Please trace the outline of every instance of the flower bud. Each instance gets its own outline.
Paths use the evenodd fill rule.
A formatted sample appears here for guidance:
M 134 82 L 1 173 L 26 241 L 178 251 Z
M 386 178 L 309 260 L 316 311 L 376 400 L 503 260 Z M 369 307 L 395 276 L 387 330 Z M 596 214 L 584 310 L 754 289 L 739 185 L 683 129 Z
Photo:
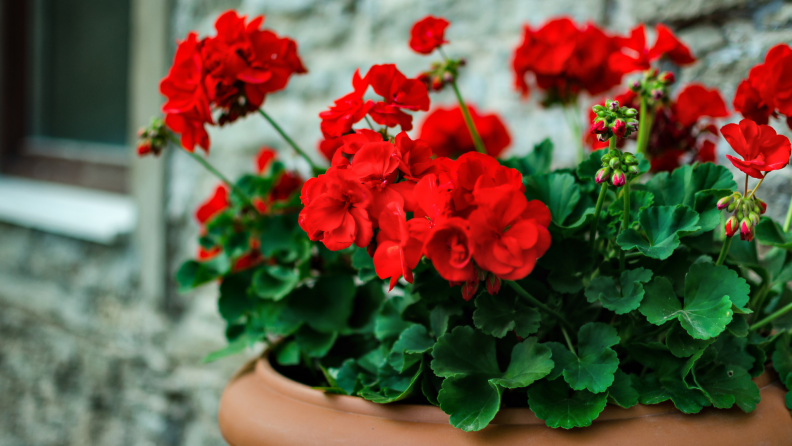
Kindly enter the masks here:
M 746 217 L 745 216 L 741 209 L 740 211 L 738 208 L 738 211 L 736 213 L 737 218 L 741 220 L 742 220 Z
M 454 76 L 451 72 L 447 71 L 443 74 L 443 80 L 448 83 L 452 82 L 454 80 Z
M 659 82 L 660 82 L 666 85 L 670 85 L 674 83 L 675 81 L 675 76 L 673 72 L 666 71 L 661 73 L 660 73 L 658 78 Z
M 617 169 L 615 169 L 611 177 L 611 184 L 616 187 L 622 187 L 626 182 L 626 178 L 624 174 L 621 170 Z
M 620 119 L 618 119 L 613 123 L 612 128 L 612 130 L 616 136 L 621 137 L 625 137 L 627 131 L 626 122 Z
M 491 295 L 497 295 L 501 287 L 501 279 L 489 272 L 486 279 L 486 286 L 487 292 Z
M 750 220 L 744 217 L 740 222 L 740 236 L 741 240 L 751 241 L 753 237 L 752 234 L 752 225 Z
M 632 108 L 628 108 L 624 111 L 624 115 L 631 118 L 636 116 L 638 111 Z
M 727 210 L 729 212 L 734 212 L 736 208 L 738 203 L 736 202 L 732 202 L 734 203 L 729 204 Z
M 431 85 L 431 77 L 430 73 L 424 72 L 423 72 L 418 75 L 416 79 L 421 82 L 428 87 L 432 86 Z
M 759 222 L 759 216 L 757 213 L 753 212 L 752 212 L 748 214 L 748 218 L 749 218 L 753 226 L 757 225 Z
M 718 210 L 722 210 L 728 207 L 732 203 L 733 197 L 732 195 L 725 197 L 724 197 L 717 201 L 717 208 Z
M 638 129 L 638 125 L 639 127 L 638 121 L 637 121 L 634 120 L 627 123 L 627 128 L 629 133 L 636 132 Z
M 655 100 L 659 100 L 663 98 L 665 96 L 664 95 L 663 91 L 659 89 L 652 90 L 651 97 Z
M 608 129 L 607 127 L 607 123 L 603 120 L 596 120 L 592 125 L 590 130 L 591 134 L 601 134 L 606 133 Z
M 601 105 L 597 104 L 592 107 L 592 109 L 595 113 L 599 113 L 605 111 L 605 108 Z
M 612 170 L 608 167 L 604 167 L 600 169 L 599 169 L 596 175 L 595 176 L 595 181 L 598 185 L 608 180 L 608 178 L 610 174 L 610 170 Z
M 436 91 L 437 91 L 441 90 L 444 86 L 445 84 L 442 78 L 438 77 L 434 77 L 432 81 L 431 88 Z
M 465 282 L 462 286 L 462 296 L 464 300 L 469 301 L 473 298 L 477 290 L 479 285 L 479 281 L 477 276 L 476 280 Z
M 611 158 L 609 162 L 609 166 L 614 169 L 616 169 L 620 168 L 621 162 L 618 158 Z
M 616 112 L 620 109 L 620 105 L 618 101 L 617 100 L 613 100 L 608 104 L 610 111 Z
M 466 59 L 462 58 L 460 59 L 459 60 L 458 65 L 461 66 L 465 66 L 466 64 Z
M 737 218 L 733 215 L 726 221 L 725 228 L 725 235 L 728 237 L 733 237 L 736 232 L 738 228 L 739 222 Z
M 755 201 L 757 205 L 758 205 L 760 209 L 759 214 L 761 215 L 765 214 L 765 213 L 767 209 L 767 204 L 762 200 L 758 198 L 755 198 Z
M 611 153 L 606 153 L 602 156 L 601 160 L 603 164 L 604 165 L 609 162 L 612 157 L 610 154 Z
M 606 142 L 610 139 L 610 135 L 606 133 L 602 133 L 597 135 L 597 140 L 600 142 Z
M 641 91 L 642 87 L 642 85 L 641 81 L 636 79 L 637 80 L 632 81 L 630 85 L 630 88 L 632 91 L 637 93 L 637 92 Z
M 627 169 L 630 174 L 637 175 L 640 173 L 640 169 L 639 169 L 638 165 L 634 164 L 633 165 L 629 165 Z
M 638 163 L 637 159 L 634 155 L 630 153 L 626 153 L 623 159 L 624 163 L 629 165 L 636 164 Z

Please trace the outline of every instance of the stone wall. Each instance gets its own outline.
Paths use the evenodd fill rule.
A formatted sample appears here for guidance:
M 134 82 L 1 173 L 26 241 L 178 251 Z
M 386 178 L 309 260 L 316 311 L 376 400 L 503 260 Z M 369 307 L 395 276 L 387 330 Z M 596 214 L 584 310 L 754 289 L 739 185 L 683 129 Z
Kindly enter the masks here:
M 172 285 L 166 297 L 155 301 L 142 297 L 137 291 L 138 260 L 130 241 L 106 247 L 12 226 L 0 226 L 0 444 L 12 446 L 33 445 L 223 445 L 216 423 L 216 408 L 223 385 L 245 358 L 232 357 L 207 366 L 199 363 L 204 354 L 223 345 L 223 324 L 218 315 L 212 285 L 186 295 L 179 295 Z M 512 132 L 514 153 L 525 153 L 538 141 L 551 136 L 557 147 L 556 165 L 563 166 L 574 160 L 573 143 L 560 110 L 541 110 L 533 99 L 522 102 L 514 91 L 509 67 L 511 50 L 519 43 L 522 23 L 538 24 L 551 17 L 566 13 L 580 21 L 594 20 L 622 33 L 640 21 L 663 22 L 677 29 L 702 60 L 682 73 L 681 81 L 701 81 L 720 88 L 729 102 L 740 79 L 777 42 L 792 42 L 792 3 L 777 1 L 715 0 L 468 0 L 358 0 L 173 0 L 172 31 L 175 40 L 193 29 L 208 34 L 217 15 L 229 7 L 248 14 L 267 14 L 266 26 L 296 39 L 309 74 L 294 78 L 286 91 L 268 97 L 265 107 L 300 144 L 312 151 L 320 136 L 317 114 L 335 99 L 351 90 L 351 75 L 358 66 L 363 70 L 375 63 L 395 62 L 407 75 L 417 75 L 433 58 L 414 55 L 406 45 L 411 23 L 427 14 L 443 15 L 450 20 L 448 53 L 469 60 L 459 83 L 465 97 L 481 109 L 500 112 Z M 197 228 L 191 215 L 195 205 L 209 194 L 216 182 L 179 152 L 169 158 L 168 208 L 169 242 L 168 250 L 171 278 L 179 263 L 195 253 Z M 212 161 L 230 177 L 252 168 L 252 155 L 264 144 L 280 149 L 289 162 L 299 163 L 267 123 L 253 115 L 242 122 L 212 132 Z M 785 212 L 792 187 L 787 173 L 771 175 L 763 188 L 773 216 L 780 219 Z M 452 104 L 454 98 L 447 92 L 432 97 L 434 104 Z

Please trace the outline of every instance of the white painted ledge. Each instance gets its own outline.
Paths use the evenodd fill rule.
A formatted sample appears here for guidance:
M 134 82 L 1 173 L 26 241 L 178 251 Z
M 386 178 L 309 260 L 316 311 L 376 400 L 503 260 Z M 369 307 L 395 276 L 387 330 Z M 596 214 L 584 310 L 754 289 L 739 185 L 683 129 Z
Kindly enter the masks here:
M 98 243 L 105 244 L 113 244 L 119 237 L 132 233 L 136 222 L 136 210 L 132 198 L 124 195 L 53 183 L 0 176 L 0 221 Z

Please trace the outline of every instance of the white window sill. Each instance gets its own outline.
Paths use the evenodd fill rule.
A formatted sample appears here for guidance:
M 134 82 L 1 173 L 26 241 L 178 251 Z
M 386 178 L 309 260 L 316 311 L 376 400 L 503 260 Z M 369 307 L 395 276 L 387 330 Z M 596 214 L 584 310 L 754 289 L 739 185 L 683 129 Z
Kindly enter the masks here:
M 132 232 L 136 221 L 136 210 L 132 198 L 124 195 L 53 183 L 8 177 L 0 177 L 0 221 L 98 243 L 103 244 L 113 244 L 121 237 Z

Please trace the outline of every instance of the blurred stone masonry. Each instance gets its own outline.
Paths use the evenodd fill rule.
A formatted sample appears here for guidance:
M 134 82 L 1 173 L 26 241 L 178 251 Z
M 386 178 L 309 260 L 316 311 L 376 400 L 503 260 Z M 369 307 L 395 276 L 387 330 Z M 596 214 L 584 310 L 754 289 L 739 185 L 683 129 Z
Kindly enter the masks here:
M 205 366 L 199 361 L 208 352 L 224 346 L 223 323 L 216 311 L 216 288 L 210 285 L 188 295 L 179 295 L 172 284 L 165 299 L 151 302 L 137 293 L 138 260 L 129 240 L 106 247 L 8 225 L 0 225 L 0 440 L 2 446 L 99 445 L 224 445 L 216 424 L 216 407 L 225 382 L 247 358 L 233 357 Z M 318 113 L 335 99 L 351 90 L 351 75 L 358 66 L 364 72 L 371 64 L 394 62 L 408 75 L 416 75 L 434 59 L 413 54 L 406 44 L 412 22 L 430 13 L 450 19 L 448 54 L 468 59 L 459 85 L 466 98 L 481 110 L 495 110 L 503 116 L 514 138 L 511 153 L 521 154 L 549 135 L 555 143 L 557 167 L 573 163 L 575 146 L 560 110 L 543 111 L 537 105 L 535 96 L 523 102 L 512 88 L 511 51 L 520 43 L 522 23 L 538 24 L 554 16 L 570 13 L 578 21 L 594 20 L 622 33 L 640 21 L 669 24 L 689 43 L 701 61 L 680 73 L 680 84 L 696 80 L 719 87 L 730 104 L 736 85 L 776 42 L 792 43 L 792 3 L 780 1 L 710 0 L 512 0 L 432 1 L 360 0 L 173 0 L 172 39 L 181 38 L 191 29 L 208 34 L 217 15 L 231 7 L 250 15 L 267 14 L 266 26 L 296 39 L 309 75 L 294 77 L 286 91 L 268 97 L 265 108 L 312 155 L 320 138 Z M 169 158 L 168 212 L 169 260 L 171 278 L 181 262 L 195 254 L 198 228 L 191 215 L 195 206 L 209 194 L 217 182 L 186 157 L 174 152 Z M 212 129 L 212 161 L 231 177 L 252 169 L 252 156 L 264 143 L 282 151 L 287 162 L 299 163 L 267 123 L 255 115 L 228 128 Z M 791 170 L 771 174 L 759 195 L 769 203 L 769 215 L 782 221 L 792 192 Z M 450 92 L 432 96 L 434 105 L 454 103 Z M 729 148 L 723 141 L 718 148 L 721 158 Z

